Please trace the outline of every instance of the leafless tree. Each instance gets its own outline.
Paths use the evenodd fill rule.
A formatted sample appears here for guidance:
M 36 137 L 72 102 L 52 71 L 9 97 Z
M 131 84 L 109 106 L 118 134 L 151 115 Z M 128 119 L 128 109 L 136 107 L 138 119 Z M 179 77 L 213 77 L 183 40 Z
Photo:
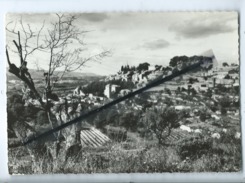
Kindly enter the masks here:
M 9 43 L 6 47 L 6 54 L 9 67 L 9 72 L 13 74 L 24 82 L 39 102 L 41 107 L 47 112 L 52 128 L 53 124 L 50 116 L 51 110 L 51 103 L 53 95 L 53 90 L 57 82 L 63 78 L 66 74 L 81 69 L 88 62 L 94 61 L 98 62 L 103 58 L 109 55 L 110 51 L 105 51 L 91 56 L 87 56 L 84 53 L 87 48 L 82 39 L 83 37 L 88 31 L 82 30 L 74 24 L 77 18 L 75 15 L 67 14 L 56 14 L 56 21 L 52 22 L 48 28 L 45 28 L 45 20 L 41 25 L 40 29 L 36 30 L 29 24 L 24 24 L 22 19 L 16 23 L 10 22 L 6 25 L 6 30 L 14 36 L 13 43 L 15 50 Z M 49 55 L 48 68 L 44 73 L 45 81 L 44 94 L 46 97 L 46 101 L 43 100 L 42 95 L 36 88 L 34 82 L 28 69 L 28 64 L 31 60 L 31 56 L 36 52 L 45 52 L 46 55 Z M 63 150 L 60 150 L 61 154 L 65 155 L 67 151 L 74 143 L 73 139 L 74 134 L 69 134 L 69 130 L 63 132 L 67 137 Z M 19 66 L 15 65 L 10 58 L 9 51 L 11 51 L 18 55 L 19 59 Z M 54 152 L 60 142 L 58 141 L 48 146 L 47 149 L 51 149 Z M 38 148 L 30 148 L 32 153 L 37 155 L 36 150 L 41 148 L 42 144 L 38 144 Z M 57 162 L 62 160 L 63 157 L 53 157 Z M 25 129 L 16 128 L 14 129 L 20 132 Z M 58 153 L 50 153 L 54 155 Z M 59 166 L 63 166 L 61 162 Z M 71 127 L 72 130 L 75 127 Z M 19 24 L 19 26 L 15 25 Z M 28 137 L 21 137 L 24 138 Z
M 7 58 L 9 66 L 9 71 L 24 81 L 39 100 L 42 105 L 40 94 L 36 91 L 35 86 L 32 79 L 30 74 L 27 68 L 27 61 L 28 57 L 36 51 L 42 51 L 49 55 L 48 70 L 44 73 L 45 81 L 45 90 L 46 98 L 48 99 L 50 95 L 51 95 L 56 83 L 63 78 L 66 73 L 71 72 L 78 70 L 84 66 L 88 62 L 93 61 L 97 62 L 104 57 L 109 55 L 111 53 L 108 51 L 104 51 L 100 53 L 90 56 L 85 57 L 81 54 L 87 49 L 82 39 L 82 38 L 88 31 L 82 30 L 75 25 L 74 24 L 75 20 L 77 19 L 75 15 L 61 14 L 56 14 L 58 20 L 52 23 L 51 22 L 51 27 L 44 30 L 45 21 L 42 26 L 39 30 L 35 32 L 32 28 L 30 24 L 24 25 L 21 19 L 19 22 L 21 30 L 16 30 L 16 25 L 12 22 L 6 25 L 6 30 L 11 33 L 13 33 L 18 41 L 18 44 L 15 39 L 13 42 L 17 49 L 16 53 L 19 55 L 20 61 L 20 65 L 18 68 L 15 64 L 11 63 L 8 52 L 9 47 L 7 45 L 6 52 Z M 9 24 L 14 24 L 13 28 L 9 30 Z M 71 49 L 71 45 L 75 45 L 73 44 L 77 45 L 75 48 Z
M 43 49 L 43 46 L 39 44 L 40 40 L 40 35 L 43 30 L 45 21 L 44 23 L 43 21 L 42 27 L 37 31 L 33 31 L 30 25 L 31 24 L 24 25 L 22 19 L 17 22 L 9 22 L 6 27 L 6 30 L 14 36 L 13 42 L 16 49 L 13 49 L 11 44 L 9 43 L 6 47 L 6 54 L 9 67 L 9 72 L 13 74 L 23 81 L 30 89 L 34 94 L 36 99 L 38 99 L 38 100 L 43 108 L 46 108 L 45 104 L 42 100 L 41 94 L 37 91 L 34 83 L 30 73 L 29 73 L 27 65 L 27 60 L 35 51 Z M 10 50 L 16 54 L 18 54 L 20 62 L 19 66 L 16 66 L 13 62 L 12 64 L 11 59 L 9 56 L 9 50 Z M 16 31 L 16 27 L 17 23 L 20 25 L 20 29 Z M 14 25 L 11 29 L 9 27 L 11 24 Z
M 84 66 L 87 62 L 92 61 L 98 61 L 109 54 L 109 51 L 105 51 L 101 53 L 92 56 L 86 57 L 81 57 L 81 53 L 82 54 L 86 48 L 84 43 L 81 37 L 89 31 L 83 31 L 78 28 L 74 24 L 76 17 L 73 15 L 67 15 L 61 14 L 63 15 L 56 14 L 58 18 L 58 22 L 52 23 L 52 29 L 47 30 L 48 34 L 45 38 L 44 42 L 44 46 L 47 50 L 49 54 L 49 68 L 46 74 L 47 80 L 46 92 L 47 94 L 51 93 L 57 82 L 63 78 L 66 73 L 75 71 L 79 69 Z M 68 47 L 73 44 L 77 44 L 76 48 L 72 49 Z M 60 72 L 54 72 L 58 70 Z

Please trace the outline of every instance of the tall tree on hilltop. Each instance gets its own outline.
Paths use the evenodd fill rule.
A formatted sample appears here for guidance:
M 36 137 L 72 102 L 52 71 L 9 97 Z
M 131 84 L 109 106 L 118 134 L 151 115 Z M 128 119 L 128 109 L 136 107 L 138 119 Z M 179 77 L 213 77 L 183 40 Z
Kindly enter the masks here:
M 222 63 L 223 67 L 228 67 L 230 65 L 226 62 L 224 62 Z
M 139 67 L 138 65 L 137 69 L 140 73 L 142 71 L 148 70 L 148 69 L 150 65 L 150 64 L 146 62 L 144 63 L 139 64 Z

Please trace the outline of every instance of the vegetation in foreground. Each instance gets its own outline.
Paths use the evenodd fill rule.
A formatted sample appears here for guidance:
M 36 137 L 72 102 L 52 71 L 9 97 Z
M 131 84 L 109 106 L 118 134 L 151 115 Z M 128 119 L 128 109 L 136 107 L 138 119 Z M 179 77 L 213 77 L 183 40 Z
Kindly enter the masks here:
M 157 146 L 156 142 L 133 141 L 128 138 L 127 141 L 119 143 L 111 142 L 104 147 L 98 148 L 86 148 L 78 147 L 80 151 L 71 152 L 66 164 L 63 168 L 53 173 L 136 173 L 171 172 L 236 172 L 241 170 L 241 148 L 240 141 L 236 139 L 229 133 L 223 134 L 223 139 L 218 139 L 206 138 L 202 136 L 188 138 L 166 146 Z M 27 154 L 24 147 L 20 147 L 16 148 L 10 149 L 9 153 L 12 158 L 21 159 L 19 167 L 10 164 L 10 172 L 15 174 L 15 172 L 28 174 L 31 173 L 31 165 L 30 158 L 26 158 Z M 48 155 L 43 155 L 43 161 L 39 162 L 39 173 L 50 173 L 50 166 L 54 166 L 48 157 Z

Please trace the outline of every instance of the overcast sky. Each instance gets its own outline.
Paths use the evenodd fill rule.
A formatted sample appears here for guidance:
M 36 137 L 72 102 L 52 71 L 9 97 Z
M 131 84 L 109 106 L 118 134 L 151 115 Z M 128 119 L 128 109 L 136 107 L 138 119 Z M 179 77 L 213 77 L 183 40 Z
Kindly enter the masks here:
M 179 55 L 186 55 L 188 56 L 197 55 L 211 48 L 220 64 L 225 61 L 229 63 L 233 62 L 238 64 L 238 20 L 237 13 L 232 12 L 204 13 L 190 12 L 192 13 L 95 13 L 77 14 L 78 18 L 75 23 L 80 29 L 92 31 L 85 35 L 84 40 L 88 49 L 91 54 L 96 54 L 106 49 L 111 50 L 112 55 L 103 59 L 101 63 L 89 63 L 86 68 L 83 68 L 82 72 L 91 72 L 103 75 L 116 73 L 120 69 L 121 65 L 129 64 L 130 65 L 137 65 L 143 62 L 147 62 L 151 64 L 156 64 L 167 65 L 172 57 Z M 13 21 L 18 21 L 22 18 L 23 24 L 29 24 L 34 28 L 39 29 L 45 19 L 45 29 L 50 28 L 50 22 L 57 20 L 55 14 L 8 14 L 6 17 L 6 23 Z M 41 67 L 45 69 L 47 68 L 49 58 L 47 54 L 37 52 L 28 58 L 28 64 L 30 68 L 35 68 L 34 62 L 38 61 Z M 13 47 L 11 43 L 15 36 L 7 32 L 7 43 Z M 14 53 L 10 53 L 11 61 L 15 63 L 19 63 L 18 57 Z M 17 23 L 16 30 L 20 29 Z M 10 23 L 10 27 L 14 25 Z

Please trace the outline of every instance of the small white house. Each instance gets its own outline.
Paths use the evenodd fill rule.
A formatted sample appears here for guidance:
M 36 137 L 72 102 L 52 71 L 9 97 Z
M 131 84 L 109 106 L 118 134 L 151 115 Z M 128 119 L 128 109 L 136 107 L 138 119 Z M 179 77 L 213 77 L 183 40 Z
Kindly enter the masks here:
M 217 133 L 214 133 L 210 136 L 213 138 L 220 139 L 220 137 L 221 137 L 219 133 L 215 132 Z
M 241 137 L 241 133 L 240 132 L 236 132 L 235 137 L 236 139 L 240 139 Z
M 219 120 L 221 118 L 214 114 L 210 116 L 216 120 Z
M 194 132 L 197 133 L 201 133 L 201 129 L 195 129 Z
M 177 105 L 179 106 L 175 106 L 175 110 L 180 110 L 178 111 L 186 109 L 191 109 L 191 107 L 189 106 Z
M 189 132 L 192 132 L 192 129 L 189 127 L 185 125 L 181 125 L 180 128 L 181 130 Z

